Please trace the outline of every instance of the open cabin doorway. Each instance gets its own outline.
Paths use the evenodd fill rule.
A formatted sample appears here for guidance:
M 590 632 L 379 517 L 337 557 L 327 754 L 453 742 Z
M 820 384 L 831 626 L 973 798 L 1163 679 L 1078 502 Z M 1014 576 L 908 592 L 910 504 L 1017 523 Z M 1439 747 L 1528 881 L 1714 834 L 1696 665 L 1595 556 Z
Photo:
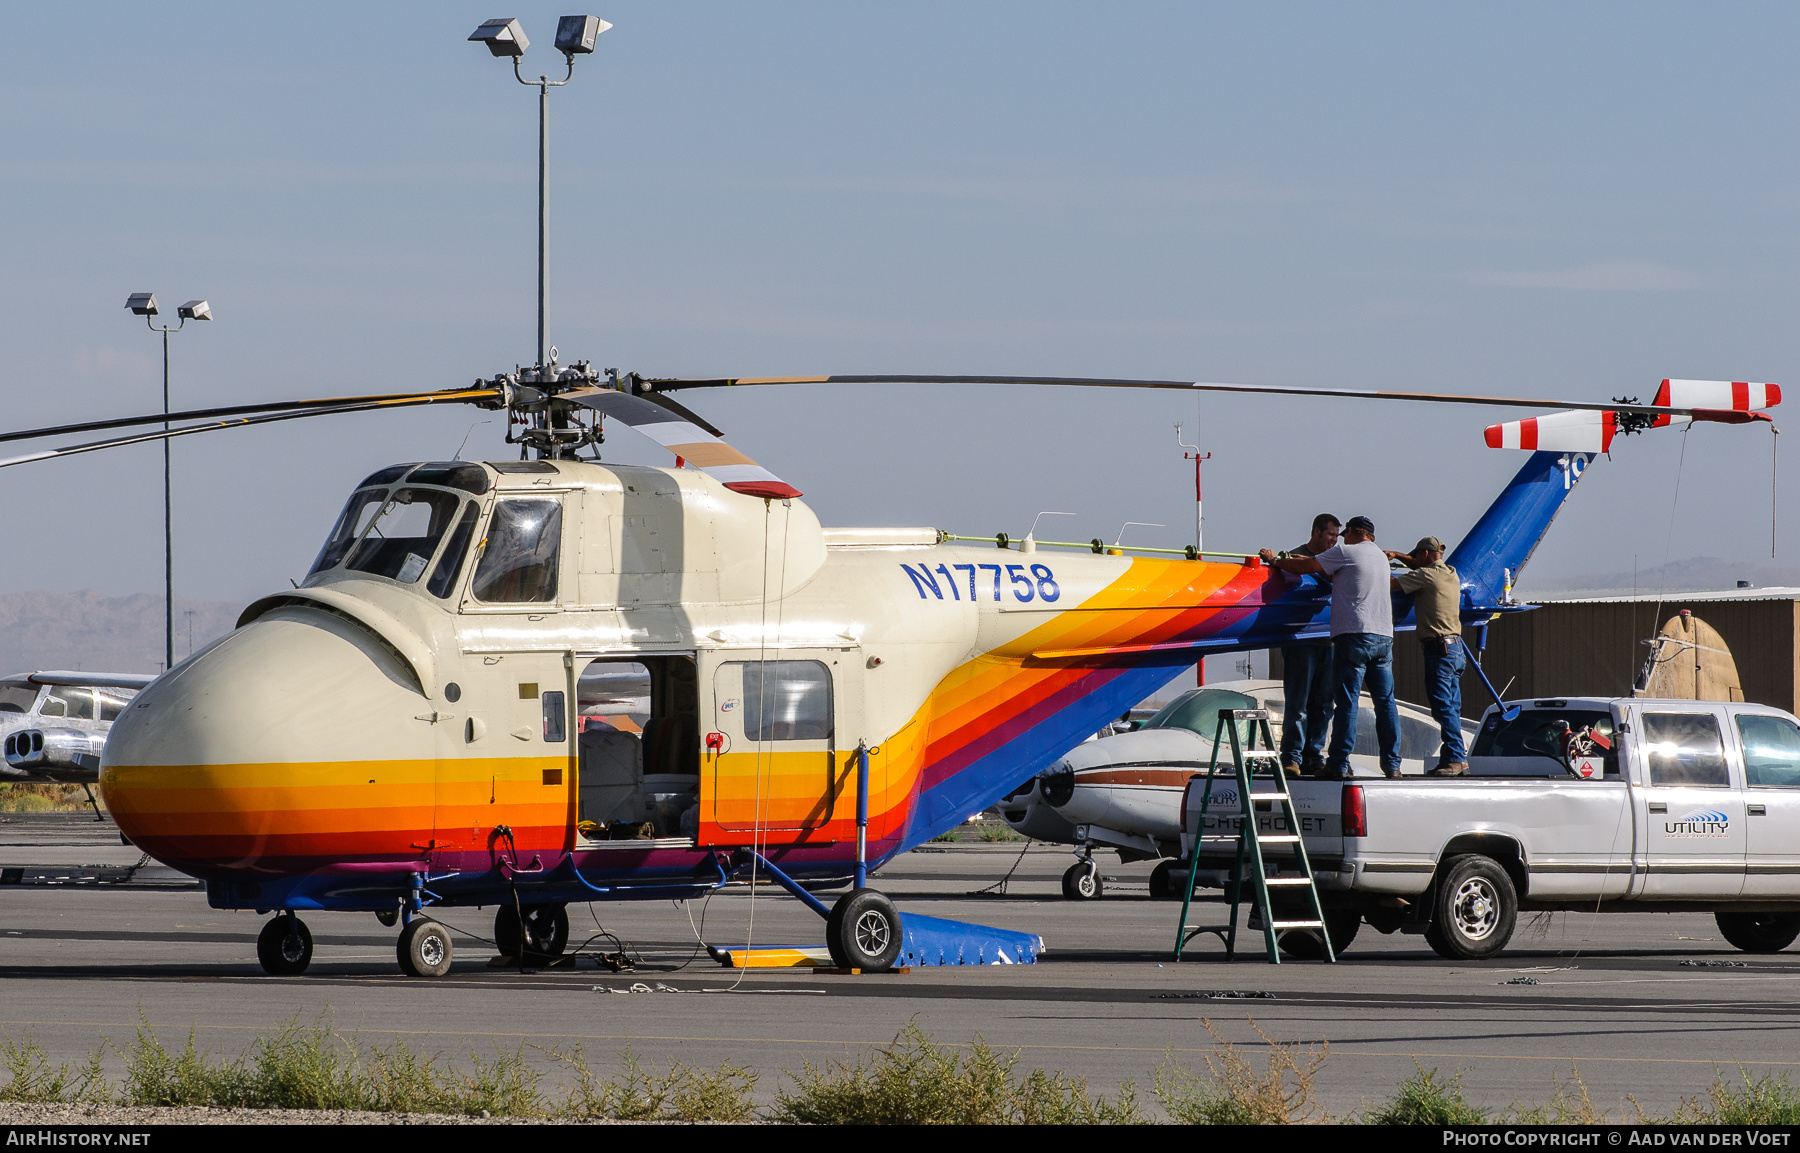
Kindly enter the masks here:
M 691 844 L 697 832 L 700 759 L 697 671 L 692 655 L 637 655 L 626 658 L 598 657 L 587 662 L 578 679 L 579 843 L 684 840 Z

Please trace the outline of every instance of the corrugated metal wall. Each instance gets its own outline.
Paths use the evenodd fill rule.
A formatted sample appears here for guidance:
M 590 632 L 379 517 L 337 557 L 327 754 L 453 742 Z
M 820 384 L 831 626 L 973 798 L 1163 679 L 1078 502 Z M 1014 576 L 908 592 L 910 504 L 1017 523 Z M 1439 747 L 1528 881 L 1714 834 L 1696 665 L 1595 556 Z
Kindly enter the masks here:
M 1490 625 L 1485 667 L 1496 688 L 1512 698 L 1580 695 L 1627 696 L 1650 649 L 1644 643 L 1671 617 L 1685 607 L 1717 629 L 1732 651 L 1746 699 L 1800 714 L 1800 643 L 1800 600 L 1693 602 L 1670 599 L 1661 605 L 1625 602 L 1546 605 L 1529 612 L 1506 616 Z M 1425 701 L 1419 644 L 1408 633 L 1395 638 L 1396 690 L 1400 700 Z M 1492 702 L 1472 670 L 1463 679 L 1464 714 L 1475 718 Z

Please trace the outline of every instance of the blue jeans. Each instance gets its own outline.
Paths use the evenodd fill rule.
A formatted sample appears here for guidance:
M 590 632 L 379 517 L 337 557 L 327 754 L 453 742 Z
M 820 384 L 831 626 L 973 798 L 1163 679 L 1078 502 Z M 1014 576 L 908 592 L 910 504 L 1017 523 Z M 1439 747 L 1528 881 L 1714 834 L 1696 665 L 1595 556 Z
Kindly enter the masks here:
M 1461 726 L 1461 704 L 1460 679 L 1466 667 L 1466 649 L 1460 638 L 1452 638 L 1449 643 L 1449 655 L 1443 655 L 1441 646 L 1427 642 L 1424 646 L 1424 667 L 1425 685 L 1430 709 L 1441 730 L 1443 762 L 1467 762 L 1467 753 Z
M 1281 760 L 1284 765 L 1315 765 L 1323 763 L 1333 709 L 1333 651 L 1323 644 L 1288 645 L 1282 648 L 1284 697 L 1281 745 Z
M 1329 753 L 1328 769 L 1349 772 L 1349 758 L 1356 742 L 1359 699 L 1366 679 L 1373 706 L 1380 749 L 1380 763 L 1385 775 L 1397 775 L 1400 766 L 1399 745 L 1399 717 L 1394 692 L 1392 665 L 1392 637 L 1378 634 L 1348 633 L 1333 637 L 1333 664 L 1336 683 L 1335 707 L 1336 713 Z

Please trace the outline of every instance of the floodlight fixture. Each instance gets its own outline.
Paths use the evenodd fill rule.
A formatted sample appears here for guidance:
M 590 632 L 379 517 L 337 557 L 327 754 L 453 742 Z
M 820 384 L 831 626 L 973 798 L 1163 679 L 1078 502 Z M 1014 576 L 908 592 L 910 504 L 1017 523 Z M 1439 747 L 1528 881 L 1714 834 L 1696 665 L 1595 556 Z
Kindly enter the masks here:
M 598 35 L 612 27 L 610 23 L 590 15 L 569 15 L 560 17 L 555 40 L 555 47 L 567 56 L 592 53 Z
M 209 321 L 213 319 L 209 303 L 204 300 L 190 300 L 178 308 L 178 316 L 183 320 Z
M 530 43 L 517 18 L 494 18 L 486 21 L 467 39 L 484 43 L 495 57 L 521 57 Z
M 125 307 L 136 315 L 151 317 L 159 315 L 159 310 L 154 293 L 148 292 L 130 294 Z

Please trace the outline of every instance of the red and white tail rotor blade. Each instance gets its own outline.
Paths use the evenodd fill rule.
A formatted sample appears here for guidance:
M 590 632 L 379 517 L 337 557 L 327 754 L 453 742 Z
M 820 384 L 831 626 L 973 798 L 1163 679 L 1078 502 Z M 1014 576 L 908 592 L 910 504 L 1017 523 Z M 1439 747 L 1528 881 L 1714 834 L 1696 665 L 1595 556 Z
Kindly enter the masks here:
M 1741 423 L 1771 419 L 1760 411 L 1780 404 L 1780 386 L 1770 383 L 1682 380 L 1663 380 L 1653 402 L 1654 407 L 1687 410 L 1687 415 L 1654 414 L 1648 428 L 1683 427 L 1692 422 Z M 1506 422 L 1486 427 L 1485 438 L 1488 447 L 1526 450 L 1607 453 L 1619 429 L 1618 415 L 1615 411 L 1566 410 L 1539 417 Z

